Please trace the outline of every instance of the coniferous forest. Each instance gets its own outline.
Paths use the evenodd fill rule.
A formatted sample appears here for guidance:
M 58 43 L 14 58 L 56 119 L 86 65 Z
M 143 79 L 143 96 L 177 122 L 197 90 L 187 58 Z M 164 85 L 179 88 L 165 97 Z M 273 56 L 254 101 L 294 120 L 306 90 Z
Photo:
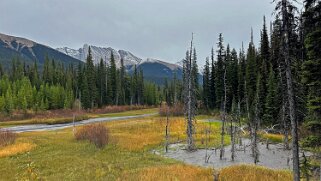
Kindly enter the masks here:
M 133 145 L 120 147 L 131 151 L 148 150 L 153 146 L 153 152 L 158 149 L 165 139 L 166 154 L 169 144 L 186 143 L 185 150 L 191 153 L 199 149 L 206 149 L 205 164 L 209 162 L 211 155 L 207 154 L 211 150 L 218 150 L 220 161 L 224 160 L 228 151 L 226 145 L 231 145 L 231 160 L 237 159 L 237 148 L 241 149 L 242 139 L 249 139 L 250 154 L 255 165 L 266 159 L 260 153 L 259 144 L 266 144 L 267 150 L 272 142 L 269 138 L 263 139 L 261 135 L 268 134 L 281 135 L 282 139 L 278 142 L 284 150 L 288 150 L 291 155 L 286 163 L 291 163 L 291 179 L 295 180 L 316 178 L 314 172 L 320 175 L 321 121 L 321 0 L 307 0 L 299 3 L 292 0 L 274 0 L 273 20 L 269 23 L 263 15 L 260 32 L 254 31 L 249 27 L 248 35 L 239 35 L 250 38 L 250 42 L 239 42 L 242 48 L 236 49 L 224 40 L 224 32 L 218 34 L 212 48 L 208 53 L 208 57 L 204 60 L 199 60 L 195 43 L 197 39 L 192 32 L 192 38 L 182 62 L 182 75 L 175 74 L 172 78 L 165 78 L 161 84 L 146 79 L 143 70 L 134 65 L 129 72 L 122 58 L 118 67 L 113 52 L 108 63 L 102 57 L 99 63 L 94 63 L 91 47 L 89 47 L 85 62 L 67 65 L 45 55 L 43 65 L 39 66 L 36 59 L 32 63 L 22 60 L 18 57 L 12 57 L 11 65 L 6 68 L 2 65 L 0 55 L 0 114 L 4 117 L 10 117 L 17 112 L 26 113 L 31 112 L 35 114 L 52 110 L 70 110 L 75 109 L 75 102 L 80 102 L 81 109 L 88 112 L 110 106 L 129 106 L 142 105 L 159 109 L 159 117 L 152 117 L 151 120 L 162 119 L 151 127 L 156 130 L 148 132 L 144 126 L 132 127 L 125 127 L 134 134 L 136 130 L 140 135 L 146 132 L 142 137 L 157 137 L 160 143 L 147 143 L 135 137 L 139 141 L 136 145 L 144 144 L 149 146 L 137 148 Z M 113 129 L 124 131 L 122 127 L 108 125 L 106 143 L 97 143 L 88 138 L 89 142 L 94 142 L 97 147 L 106 144 L 111 136 L 112 141 L 116 142 L 123 137 L 113 139 Z M 206 115 L 210 119 L 214 118 L 219 124 L 215 131 L 211 131 L 217 122 L 199 123 L 199 117 Z M 77 140 L 87 139 L 79 132 L 72 131 Z M 209 174 L 216 180 L 225 179 L 214 171 Z M 305 151 L 317 156 L 312 161 L 306 158 Z M 175 125 L 184 126 L 183 134 L 177 131 Z M 258 33 L 260 38 L 259 44 L 255 42 L 254 37 Z M 206 63 L 201 68 L 197 63 L 201 61 Z M 133 138 L 125 141 L 135 144 Z M 123 179 L 131 180 L 126 173 Z M 160 132 L 160 137 L 155 136 L 155 132 Z M 209 135 L 218 134 L 212 139 Z M 148 161 L 156 158 L 151 156 Z M 179 124 L 180 119 L 185 120 Z M 100 128 L 91 128 L 96 130 Z
M 30 109 L 35 110 L 71 109 L 75 100 L 78 99 L 81 101 L 82 108 L 87 109 L 95 108 L 110 105 L 156 105 L 161 101 L 160 88 L 155 84 L 143 80 L 143 72 L 135 68 L 132 76 L 126 73 L 123 65 L 118 69 L 112 56 L 109 66 L 103 61 L 96 65 L 94 65 L 89 48 L 89 53 L 85 63 L 80 63 L 75 68 L 73 65 L 65 67 L 61 64 L 56 64 L 54 60 L 50 60 L 46 57 L 43 68 L 40 72 L 36 62 L 32 65 L 27 65 L 17 59 L 13 59 L 10 71 L 5 71 L 0 68 L 1 82 L 0 110 L 4 113 L 10 114 L 14 110 L 26 110 Z

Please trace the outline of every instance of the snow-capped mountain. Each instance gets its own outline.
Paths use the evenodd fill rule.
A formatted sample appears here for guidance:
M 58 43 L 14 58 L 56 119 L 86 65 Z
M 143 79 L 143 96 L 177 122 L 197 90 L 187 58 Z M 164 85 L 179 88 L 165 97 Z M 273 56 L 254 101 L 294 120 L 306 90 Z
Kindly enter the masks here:
M 82 49 L 77 50 L 66 47 L 62 47 L 64 48 L 59 48 L 55 49 L 63 53 L 79 60 L 82 60 Z
M 117 67 L 120 67 L 121 61 L 122 58 L 124 62 L 124 64 L 127 68 L 131 68 L 134 65 L 138 64 L 142 62 L 142 59 L 132 54 L 131 52 L 123 50 L 116 50 L 110 47 L 107 48 L 103 47 L 99 47 L 91 45 L 85 44 L 83 47 L 77 50 L 66 47 L 61 48 L 57 48 L 57 50 L 70 56 L 83 61 L 85 62 L 88 52 L 89 46 L 90 46 L 92 54 L 93 59 L 95 64 L 99 63 L 101 59 L 109 64 L 111 55 L 113 52 L 113 54 L 115 61 Z
M 47 57 L 61 63 L 65 66 L 69 66 L 71 64 L 77 65 L 81 62 L 85 62 L 88 53 L 89 45 L 86 44 L 81 48 L 77 50 L 66 47 L 54 49 L 48 46 L 40 44 L 28 39 L 6 35 L 0 33 L 0 63 L 6 68 L 11 65 L 12 59 L 19 57 L 23 61 L 31 65 L 36 60 L 40 70 L 42 68 L 46 58 Z M 111 53 L 113 53 L 117 67 L 120 67 L 120 60 L 123 59 L 126 69 L 129 74 L 133 73 L 135 64 L 136 68 L 143 71 L 144 78 L 150 81 L 162 84 L 165 79 L 172 79 L 176 75 L 177 79 L 182 79 L 182 66 L 170 63 L 156 59 L 151 58 L 143 59 L 136 56 L 129 51 L 121 50 L 116 50 L 110 47 L 106 48 L 94 46 L 90 46 L 91 48 L 93 58 L 95 63 L 99 63 L 101 58 L 108 63 L 110 62 Z
M 162 84 L 164 82 L 165 78 L 170 79 L 174 78 L 175 74 L 178 79 L 182 79 L 182 66 L 175 64 L 169 63 L 165 61 L 160 60 L 151 58 L 143 59 L 136 56 L 129 51 L 121 50 L 116 50 L 110 47 L 107 48 L 90 45 L 91 50 L 93 59 L 96 64 L 100 62 L 100 59 L 102 59 L 108 63 L 110 62 L 111 53 L 113 53 L 115 60 L 116 65 L 119 69 L 121 59 L 123 59 L 126 69 L 129 73 L 133 73 L 134 69 L 134 65 L 136 65 L 137 69 L 142 70 L 144 74 L 145 79 Z M 85 62 L 88 53 L 89 45 L 85 44 L 83 47 L 77 50 L 66 47 L 62 48 L 57 48 L 57 50 L 70 56 Z

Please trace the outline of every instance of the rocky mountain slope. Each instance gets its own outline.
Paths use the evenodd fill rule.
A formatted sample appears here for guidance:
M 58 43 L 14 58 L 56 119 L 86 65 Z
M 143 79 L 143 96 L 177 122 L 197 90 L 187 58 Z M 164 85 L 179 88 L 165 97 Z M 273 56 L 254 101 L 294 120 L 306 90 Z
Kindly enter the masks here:
M 48 46 L 40 44 L 30 40 L 23 38 L 2 34 L 0 32 L 0 63 L 6 68 L 10 67 L 13 58 L 19 59 L 26 62 L 27 64 L 31 64 L 36 60 L 40 68 L 44 63 L 46 55 L 50 59 L 54 59 L 58 62 L 64 63 L 62 64 L 66 65 L 73 64 L 77 64 L 82 61 L 79 61 L 78 59 L 71 57 L 52 48 Z

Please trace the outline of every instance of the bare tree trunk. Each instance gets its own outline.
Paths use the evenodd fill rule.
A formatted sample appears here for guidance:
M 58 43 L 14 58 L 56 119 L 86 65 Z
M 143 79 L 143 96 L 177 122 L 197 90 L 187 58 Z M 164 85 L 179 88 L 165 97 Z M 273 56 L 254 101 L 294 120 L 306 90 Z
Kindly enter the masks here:
M 205 163 L 208 163 L 210 156 L 208 154 L 208 143 L 209 139 L 208 138 L 209 132 L 209 128 L 205 128 L 205 138 L 206 136 L 205 141 L 205 150 L 206 148 L 205 155 Z
M 233 120 L 232 118 L 230 122 L 231 136 L 231 160 L 234 161 L 235 157 L 235 126 L 233 124 Z
M 238 137 L 239 141 L 238 139 L 239 145 L 240 146 L 242 146 L 242 134 L 240 130 L 242 125 L 241 124 L 241 116 L 240 109 L 241 111 L 240 105 L 240 101 L 238 102 L 237 115 L 237 120 L 239 125 L 239 129 L 237 130 L 238 132 Z
M 167 104 L 167 108 L 166 115 L 167 117 L 166 122 L 165 137 L 166 141 L 165 145 L 165 149 L 166 153 L 168 153 L 169 139 L 169 127 L 168 129 L 169 125 L 169 109 L 168 111 L 169 108 Z
M 256 165 L 259 161 L 259 152 L 257 144 L 258 144 L 257 141 L 257 133 L 258 125 L 256 124 L 255 123 L 253 135 L 254 143 L 253 148 L 254 146 L 254 153 L 253 151 L 254 157 L 254 162 Z
M 289 146 L 289 138 L 288 131 L 288 127 L 285 110 L 285 106 L 283 103 L 282 108 L 282 116 L 281 114 L 282 118 L 283 127 L 284 131 L 283 129 L 284 135 L 284 149 L 288 150 L 290 149 Z
M 187 100 L 188 98 L 187 107 L 187 146 L 187 150 L 191 151 L 195 149 L 194 141 L 193 136 L 193 131 L 194 133 L 193 126 L 193 118 L 194 118 L 192 114 L 193 113 L 192 108 L 192 61 L 193 43 L 193 33 L 191 43 L 189 61 L 187 66 L 188 84 L 188 95 Z
M 289 104 L 289 113 L 291 122 L 291 126 L 292 130 L 291 129 L 292 141 L 292 146 L 293 168 L 293 175 L 294 181 L 300 181 L 300 175 L 299 156 L 299 152 L 298 137 L 297 128 L 296 111 L 294 98 L 293 83 L 292 79 L 291 66 L 289 52 L 289 37 L 288 32 L 289 28 L 288 26 L 289 18 L 287 14 L 287 10 L 288 2 L 287 0 L 282 0 L 282 9 L 283 31 L 284 40 L 283 45 L 283 53 L 285 62 L 285 66 L 287 87 L 287 92 L 288 96 L 287 96 Z
M 224 97 L 223 106 L 222 121 L 221 138 L 221 143 L 220 156 L 220 160 L 222 160 L 224 156 L 224 142 L 225 130 L 226 114 L 226 101 L 227 97 L 226 82 L 226 72 L 227 74 L 226 68 L 226 64 L 224 67 L 224 78 L 223 76 L 224 82 Z
M 260 100 L 259 96 L 259 92 L 257 89 L 256 96 L 255 101 L 256 99 L 255 108 L 255 116 L 254 120 L 251 120 L 252 123 L 251 128 L 253 130 L 252 133 L 252 154 L 254 159 L 254 163 L 257 164 L 259 161 L 259 152 L 257 144 L 258 140 L 257 132 L 260 121 L 260 109 L 259 111 L 260 104 L 259 100 Z

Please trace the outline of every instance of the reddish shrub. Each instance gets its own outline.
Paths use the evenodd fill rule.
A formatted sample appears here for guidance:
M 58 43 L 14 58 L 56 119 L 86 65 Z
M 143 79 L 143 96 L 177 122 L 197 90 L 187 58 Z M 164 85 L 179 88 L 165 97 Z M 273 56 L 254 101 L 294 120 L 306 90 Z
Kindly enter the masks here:
M 162 105 L 159 110 L 159 114 L 162 116 L 166 116 L 167 114 L 167 108 L 169 112 L 169 115 L 174 116 L 180 116 L 184 115 L 184 109 L 183 104 L 178 103 L 168 108 L 167 107 L 166 105 Z
M 102 124 L 89 124 L 91 125 L 86 125 L 77 130 L 75 136 L 76 140 L 87 140 L 94 144 L 95 144 L 95 146 L 99 148 L 103 148 L 107 143 L 108 145 L 108 139 L 109 137 L 107 128 Z
M 6 130 L 1 130 L 0 128 L 0 146 L 5 146 L 10 145 L 14 143 L 16 139 L 16 133 L 14 133 L 10 131 Z

